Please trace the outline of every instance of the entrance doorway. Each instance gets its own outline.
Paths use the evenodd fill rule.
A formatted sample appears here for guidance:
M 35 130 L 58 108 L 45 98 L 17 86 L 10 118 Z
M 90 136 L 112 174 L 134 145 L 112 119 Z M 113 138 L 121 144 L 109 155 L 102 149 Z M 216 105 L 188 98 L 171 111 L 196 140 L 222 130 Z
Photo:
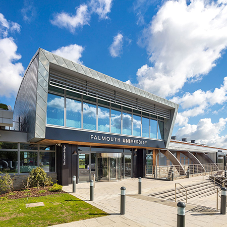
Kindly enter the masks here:
M 122 157 L 122 153 L 100 153 L 95 155 L 97 155 L 98 170 L 97 171 L 97 180 L 100 181 L 108 181 L 121 180 L 121 166 L 122 160 L 121 162 Z
M 91 153 L 90 148 L 88 147 L 83 147 L 83 150 L 81 149 L 82 147 L 80 147 L 79 154 L 79 182 L 84 182 L 92 180 L 94 180 L 94 174 L 95 176 L 95 180 L 98 181 L 115 181 L 123 179 L 132 176 L 132 167 L 131 169 L 132 163 L 131 154 L 131 150 L 125 150 L 126 153 L 123 152 L 119 153 L 100 153 L 102 152 Z

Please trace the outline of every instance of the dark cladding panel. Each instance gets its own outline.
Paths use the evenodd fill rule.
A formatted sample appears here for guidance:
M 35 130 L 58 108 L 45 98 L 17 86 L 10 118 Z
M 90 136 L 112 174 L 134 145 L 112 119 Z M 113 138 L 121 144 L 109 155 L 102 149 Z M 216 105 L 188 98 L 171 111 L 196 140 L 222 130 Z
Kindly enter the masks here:
M 55 140 L 73 141 L 80 142 L 95 143 L 99 143 L 117 145 L 124 145 L 140 147 L 164 148 L 165 148 L 165 144 L 162 140 L 158 140 L 146 139 L 135 137 L 122 136 L 109 134 L 105 134 L 101 133 L 76 130 L 63 129 L 61 128 L 46 127 L 46 139 Z
M 68 144 L 62 144 L 61 146 L 57 146 L 57 150 L 56 148 L 57 154 L 57 169 L 58 183 L 62 185 L 67 185 L 71 183 L 72 182 L 71 177 L 72 179 L 72 171 L 71 167 L 72 159 L 72 145 Z

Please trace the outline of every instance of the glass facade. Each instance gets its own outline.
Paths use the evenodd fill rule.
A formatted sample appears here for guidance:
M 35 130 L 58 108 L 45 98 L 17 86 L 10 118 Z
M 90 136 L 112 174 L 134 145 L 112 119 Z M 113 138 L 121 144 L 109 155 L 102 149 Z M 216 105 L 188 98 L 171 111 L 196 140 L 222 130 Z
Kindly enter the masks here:
M 132 109 L 120 106 L 115 104 L 72 92 L 66 91 L 65 93 L 65 97 L 61 96 L 63 92 L 60 93 L 57 89 L 52 91 L 50 88 L 51 93 L 48 94 L 47 113 L 47 124 L 76 128 L 88 129 L 89 130 L 94 130 L 102 132 L 109 132 L 118 134 L 131 135 L 141 137 L 157 139 L 164 139 L 164 119 L 147 113 Z M 54 93 L 59 93 L 57 94 L 51 94 Z
M 99 106 L 98 107 L 98 131 L 109 132 L 110 132 L 110 120 L 109 122 L 110 116 L 110 109 L 108 108 L 103 107 Z
M 14 143 L 10 143 L 0 142 L 0 172 L 5 173 L 29 173 L 30 171 L 38 166 L 43 168 L 45 172 L 55 172 L 55 145 L 49 146 L 40 145 L 36 144 Z
M 96 130 L 96 106 L 92 104 L 88 103 L 85 103 L 84 101 L 83 106 L 83 128 L 85 129 Z
M 37 163 L 38 152 L 34 152 L 22 151 L 24 152 L 20 152 L 20 172 L 23 173 L 28 173 L 32 171 L 32 169 L 36 168 L 38 166 Z
M 18 169 L 18 162 L 17 151 L 11 151 L 3 150 L 1 151 L 0 152 L 0 172 L 5 173 L 17 173 Z
M 121 113 L 122 112 L 111 109 L 111 131 L 112 133 L 116 133 L 121 134 Z
M 149 119 L 144 117 L 142 117 L 142 137 L 149 137 Z
M 131 135 L 132 135 L 132 115 L 128 113 L 124 113 L 123 111 L 122 115 L 123 123 L 123 130 L 122 134 Z
M 62 97 L 52 94 L 48 94 L 47 107 L 47 124 L 51 124 L 55 125 L 64 126 L 64 97 Z
M 72 99 L 66 98 L 66 126 L 68 127 L 81 128 L 81 101 L 74 100 Z
M 133 115 L 133 136 L 141 136 L 141 116 Z
M 157 121 L 156 120 L 150 119 L 150 138 L 158 139 L 157 138 Z

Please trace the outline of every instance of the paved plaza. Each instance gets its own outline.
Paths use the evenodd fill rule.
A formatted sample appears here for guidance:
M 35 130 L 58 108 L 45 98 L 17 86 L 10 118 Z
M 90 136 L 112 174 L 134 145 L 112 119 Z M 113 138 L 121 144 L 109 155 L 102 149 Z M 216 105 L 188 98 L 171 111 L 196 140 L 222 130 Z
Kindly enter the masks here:
M 77 184 L 76 193 L 72 193 L 72 185 L 63 187 L 64 190 L 110 214 L 110 215 L 103 217 L 84 220 L 64 224 L 56 225 L 57 226 L 63 226 L 67 227 L 74 226 L 80 227 L 119 226 L 166 226 L 177 226 L 177 210 L 176 203 L 148 196 L 148 194 L 175 188 L 175 183 L 180 183 L 184 185 L 194 184 L 206 180 L 207 177 L 201 176 L 198 177 L 194 177 L 172 181 L 166 181 L 150 179 L 142 179 L 142 194 L 138 196 L 138 179 L 133 178 L 127 179 L 117 182 L 95 182 L 94 201 L 89 201 L 90 197 L 90 183 L 83 183 Z M 212 196 L 191 199 L 186 205 L 186 227 L 193 226 L 218 227 L 227 226 L 227 215 L 221 215 L 220 210 L 216 211 L 217 203 L 217 194 L 210 195 Z M 126 187 L 126 206 L 125 215 L 120 215 L 120 189 L 122 186 Z M 219 199 L 219 209 L 220 207 L 220 197 Z

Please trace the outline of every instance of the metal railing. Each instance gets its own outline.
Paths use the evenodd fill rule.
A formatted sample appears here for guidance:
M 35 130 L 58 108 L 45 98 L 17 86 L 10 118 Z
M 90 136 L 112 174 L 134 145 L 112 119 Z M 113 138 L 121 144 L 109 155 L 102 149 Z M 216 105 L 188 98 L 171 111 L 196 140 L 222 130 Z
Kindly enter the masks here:
M 186 197 L 186 204 L 187 202 L 187 190 L 184 186 L 179 183 L 175 183 L 175 203 L 177 199 L 177 184 L 181 186 L 181 188 L 183 188 L 185 190 L 186 194 L 183 194 L 181 190 L 182 189 L 178 189 L 179 193 L 182 193 L 184 197 L 185 195 Z
M 149 165 L 146 166 L 146 176 L 148 177 L 160 179 L 170 179 L 171 177 L 172 171 L 174 175 L 174 178 L 178 178 L 182 176 L 185 176 L 187 172 L 189 172 L 189 176 L 192 175 L 192 176 L 197 175 L 204 175 L 211 174 L 211 175 L 215 174 L 220 171 L 223 171 L 225 168 L 223 163 L 210 163 L 206 164 L 201 165 L 199 164 L 178 165 L 157 166 Z

